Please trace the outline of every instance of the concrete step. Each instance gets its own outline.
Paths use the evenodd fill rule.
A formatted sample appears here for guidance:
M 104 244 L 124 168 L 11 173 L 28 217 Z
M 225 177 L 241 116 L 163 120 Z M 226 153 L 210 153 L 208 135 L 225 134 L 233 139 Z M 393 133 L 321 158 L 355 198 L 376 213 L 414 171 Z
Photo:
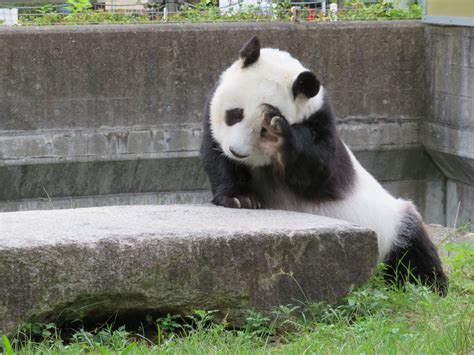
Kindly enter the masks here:
M 228 209 L 205 205 L 173 205 L 169 206 L 118 206 L 61 210 L 0 213 L 0 322 L 0 334 L 14 332 L 17 326 L 25 322 L 62 322 L 78 319 L 108 319 L 121 313 L 168 312 L 184 314 L 196 309 L 219 310 L 231 322 L 238 324 L 249 308 L 268 314 L 280 304 L 303 304 L 322 301 L 335 302 L 365 281 L 371 275 L 377 260 L 377 246 L 375 234 L 371 231 L 342 221 L 312 215 L 281 211 Z

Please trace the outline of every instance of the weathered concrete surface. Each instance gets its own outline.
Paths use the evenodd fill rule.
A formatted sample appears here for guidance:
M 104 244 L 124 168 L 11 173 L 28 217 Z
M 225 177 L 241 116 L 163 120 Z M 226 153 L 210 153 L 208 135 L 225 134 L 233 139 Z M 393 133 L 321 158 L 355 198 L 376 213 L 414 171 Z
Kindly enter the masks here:
M 431 157 L 448 179 L 446 194 L 446 221 L 450 227 L 457 218 L 457 223 L 474 222 L 474 27 L 465 27 L 427 26 L 425 31 L 427 64 L 426 69 L 427 91 L 426 95 L 427 105 L 426 117 L 423 121 L 422 132 L 422 141 Z
M 423 42 L 423 26 L 416 22 L 353 23 L 293 25 L 289 24 L 175 24 L 152 26 L 147 25 L 59 27 L 0 29 L 0 47 L 5 49 L 0 54 L 0 79 L 10 84 L 0 86 L 1 103 L 0 130 L 97 129 L 103 127 L 156 126 L 157 122 L 174 125 L 201 122 L 205 95 L 212 87 L 220 72 L 236 59 L 241 46 L 254 34 L 259 35 L 264 45 L 288 50 L 319 75 L 330 88 L 339 118 L 366 118 L 414 119 L 423 117 L 423 68 L 418 65 L 424 59 Z M 209 44 L 214 45 L 213 55 L 209 55 Z
M 38 199 L 38 206 L 44 198 L 62 199 L 88 196 L 100 204 L 103 195 L 126 194 L 138 194 L 177 191 L 197 191 L 208 188 L 197 157 L 201 136 L 201 124 L 205 98 L 221 71 L 236 59 L 242 43 L 255 34 L 260 36 L 263 44 L 288 50 L 316 72 L 330 91 L 339 121 L 339 130 L 345 142 L 361 156 L 368 168 L 382 181 L 418 184 L 426 178 L 439 179 L 432 172 L 436 170 L 420 144 L 420 121 L 424 113 L 424 57 L 424 27 L 417 21 L 308 24 L 299 26 L 291 24 L 193 24 L 57 27 L 27 28 L 0 28 L 0 127 L 0 200 L 3 204 L 25 206 L 20 201 Z M 209 42 L 215 46 L 209 56 Z M 410 193 L 415 189 L 407 188 L 404 193 Z
M 474 186 L 465 184 L 458 182 L 449 180 L 447 183 L 447 199 L 446 203 L 448 212 L 447 219 L 447 226 L 453 227 L 462 224 L 471 223 L 471 229 L 474 230 Z
M 83 162 L 59 164 L 40 164 L 9 166 L 0 168 L 0 179 L 7 188 L 0 190 L 0 200 L 10 200 L 69 196 L 98 195 L 125 193 L 139 193 L 163 191 L 202 190 L 208 188 L 207 178 L 202 168 L 198 157 L 186 157 L 183 153 L 181 157 L 158 159 L 149 159 L 109 161 Z M 423 180 L 429 178 L 441 178 L 442 176 L 421 147 L 414 147 L 405 149 L 355 151 L 356 156 L 367 169 L 380 181 Z
M 207 206 L 138 206 L 4 213 L 0 215 L 0 334 L 12 332 L 19 323 L 29 321 L 62 321 L 79 318 L 107 319 L 119 312 L 155 311 L 188 313 L 194 309 L 217 309 L 237 323 L 247 308 L 253 308 L 267 313 L 280 304 L 322 301 L 334 302 L 367 279 L 375 266 L 378 252 L 376 238 L 373 232 L 345 222 L 311 215 L 280 211 L 258 210 L 238 210 Z
M 2 184 L 0 191 L 0 200 L 13 200 L 40 197 L 44 198 L 53 197 L 114 194 L 131 192 L 135 193 L 201 190 L 208 188 L 207 179 L 204 173 L 198 157 L 190 158 L 183 157 L 177 158 L 142 160 L 101 161 L 90 163 L 43 164 L 13 166 L 0 168 L 0 180 Z
M 181 191 L 118 194 L 107 194 L 84 196 L 54 197 L 38 199 L 38 198 L 6 201 L 0 201 L 0 212 L 28 211 L 37 210 L 62 209 L 108 206 L 135 205 L 161 205 L 184 204 L 208 204 L 212 199 L 212 192 L 207 188 L 206 190 Z

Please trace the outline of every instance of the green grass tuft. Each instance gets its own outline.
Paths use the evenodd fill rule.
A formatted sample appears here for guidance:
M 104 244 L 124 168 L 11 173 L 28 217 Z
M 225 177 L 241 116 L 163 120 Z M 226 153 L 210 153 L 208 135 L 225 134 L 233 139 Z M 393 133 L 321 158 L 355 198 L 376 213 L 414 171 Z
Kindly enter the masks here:
M 6 336 L 2 336 L 2 340 L 4 352 L 8 355 L 14 355 L 14 352 L 11 345 L 9 340 Z

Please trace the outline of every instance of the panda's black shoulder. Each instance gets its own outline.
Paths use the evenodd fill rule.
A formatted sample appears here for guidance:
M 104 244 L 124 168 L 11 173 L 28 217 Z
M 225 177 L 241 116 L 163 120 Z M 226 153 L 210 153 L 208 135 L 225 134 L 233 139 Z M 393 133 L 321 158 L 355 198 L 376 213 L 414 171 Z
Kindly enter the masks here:
M 336 118 L 329 98 L 326 94 L 323 98 L 323 103 L 321 107 L 317 110 L 311 113 L 304 119 L 303 123 L 312 127 L 314 132 L 318 137 L 314 137 L 321 141 L 327 141 L 327 143 L 340 141 L 336 128 Z

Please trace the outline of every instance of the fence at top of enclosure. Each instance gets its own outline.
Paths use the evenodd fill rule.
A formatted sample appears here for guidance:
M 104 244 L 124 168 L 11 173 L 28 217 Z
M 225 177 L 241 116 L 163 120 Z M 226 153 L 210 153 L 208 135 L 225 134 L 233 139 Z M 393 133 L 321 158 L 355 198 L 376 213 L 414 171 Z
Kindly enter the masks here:
M 385 20 L 420 19 L 422 14 L 421 5 L 415 0 L 349 0 L 334 2 L 327 0 L 185 0 L 17 0 L 12 0 L 0 4 L 0 22 L 8 25 L 95 24 L 103 23 L 108 24 L 182 22 L 207 22 L 278 21 L 309 22 L 360 20 Z

